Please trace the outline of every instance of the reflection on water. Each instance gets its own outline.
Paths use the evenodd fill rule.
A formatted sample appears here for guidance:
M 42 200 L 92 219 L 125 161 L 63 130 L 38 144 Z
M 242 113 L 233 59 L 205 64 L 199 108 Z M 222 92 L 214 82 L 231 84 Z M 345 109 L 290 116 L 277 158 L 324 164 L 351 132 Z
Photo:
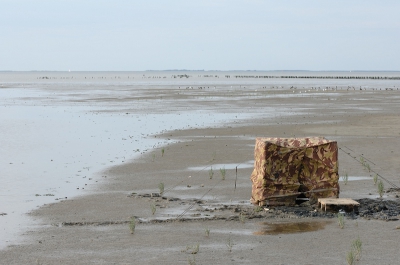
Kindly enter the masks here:
M 257 231 L 252 234 L 256 235 L 270 235 L 289 234 L 309 232 L 320 230 L 324 229 L 327 223 L 328 224 L 332 222 L 330 221 L 314 221 L 310 222 L 306 222 L 284 223 L 273 223 L 263 222 L 259 224 L 262 226 L 261 230 Z

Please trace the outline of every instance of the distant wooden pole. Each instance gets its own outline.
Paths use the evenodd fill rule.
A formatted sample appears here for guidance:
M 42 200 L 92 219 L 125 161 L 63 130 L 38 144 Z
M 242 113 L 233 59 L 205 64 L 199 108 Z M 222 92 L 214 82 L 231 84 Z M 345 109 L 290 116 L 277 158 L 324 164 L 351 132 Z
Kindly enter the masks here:
M 236 174 L 235 185 L 235 189 L 236 191 L 236 187 L 237 177 L 237 165 L 236 167 Z

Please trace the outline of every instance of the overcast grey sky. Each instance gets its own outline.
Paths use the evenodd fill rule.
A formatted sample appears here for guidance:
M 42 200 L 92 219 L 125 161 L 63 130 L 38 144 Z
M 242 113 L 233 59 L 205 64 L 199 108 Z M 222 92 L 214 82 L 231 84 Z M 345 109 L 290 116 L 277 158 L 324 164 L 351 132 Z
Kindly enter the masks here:
M 0 0 L 0 70 L 26 70 L 117 71 L 162 70 L 168 69 L 211 70 L 400 70 L 400 1 L 340 0 L 294 0 L 290 1 L 236 0 L 99 0 Z

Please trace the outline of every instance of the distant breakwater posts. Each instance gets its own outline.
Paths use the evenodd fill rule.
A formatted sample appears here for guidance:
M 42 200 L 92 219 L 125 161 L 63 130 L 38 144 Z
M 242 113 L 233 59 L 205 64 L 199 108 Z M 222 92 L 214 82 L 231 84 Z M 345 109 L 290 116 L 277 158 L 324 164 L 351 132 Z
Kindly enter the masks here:
M 391 80 L 400 80 L 400 77 L 377 76 L 250 76 L 236 75 L 233 77 L 238 78 L 272 78 L 293 79 L 372 79 Z
M 364 80 L 368 79 L 373 80 L 400 80 L 400 76 L 322 76 L 300 75 L 222 75 L 221 77 L 226 78 L 249 79 L 329 79 L 344 80 L 355 79 Z M 95 76 L 97 77 L 89 76 L 85 76 L 84 79 L 121 79 L 135 79 L 135 76 L 130 76 L 128 75 L 123 77 L 119 76 Z M 74 79 L 74 76 L 69 75 L 60 77 L 52 76 L 40 76 L 36 79 Z M 169 77 L 165 76 L 160 76 L 144 75 L 139 77 L 136 76 L 136 79 L 165 79 Z M 186 74 L 180 75 L 171 75 L 170 78 L 175 79 L 188 79 L 194 77 Z M 196 78 L 220 78 L 219 75 L 197 75 Z

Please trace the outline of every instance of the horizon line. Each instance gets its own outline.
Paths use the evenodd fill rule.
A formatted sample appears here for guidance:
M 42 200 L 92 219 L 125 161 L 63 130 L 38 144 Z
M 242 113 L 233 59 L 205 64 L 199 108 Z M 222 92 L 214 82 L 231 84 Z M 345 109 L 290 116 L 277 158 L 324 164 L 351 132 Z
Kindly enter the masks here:
M 176 69 L 154 70 L 148 69 L 150 70 L 72 70 L 67 70 L 0 70 L 0 72 L 170 72 L 174 71 L 179 72 L 400 72 L 400 70 L 301 70 L 297 69 L 291 70 L 237 70 L 202 70 Z

